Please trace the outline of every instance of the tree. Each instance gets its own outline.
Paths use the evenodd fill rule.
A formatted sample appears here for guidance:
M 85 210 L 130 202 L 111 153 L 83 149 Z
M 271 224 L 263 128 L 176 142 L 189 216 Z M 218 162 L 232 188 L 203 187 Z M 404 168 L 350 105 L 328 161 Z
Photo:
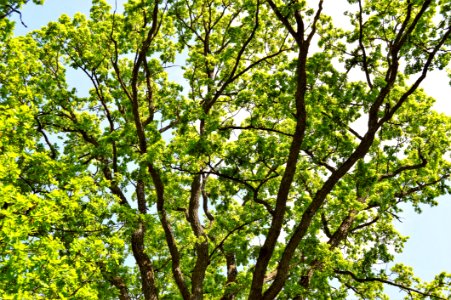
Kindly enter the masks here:
M 0 293 L 4 299 L 58 298 L 81 299 L 321 299 L 345 299 L 352 294 L 361 299 L 384 299 L 384 284 L 404 289 L 410 299 L 444 299 L 450 296 L 451 274 L 441 273 L 432 282 L 421 282 L 406 265 L 396 264 L 388 270 L 379 266 L 391 262 L 406 240 L 392 225 L 404 205 L 436 204 L 435 197 L 449 192 L 451 129 L 451 118 L 430 109 L 434 101 L 419 87 L 431 69 L 446 69 L 451 57 L 451 2 L 442 0 L 374 1 L 349 0 L 349 29 L 342 29 L 323 13 L 323 0 L 310 4 L 303 1 L 218 0 L 127 1 L 121 14 L 101 0 L 94 0 L 89 18 L 79 13 L 72 18 L 65 16 L 24 37 L 7 37 L 1 42 L 0 87 Z M 89 95 L 81 95 L 66 82 L 66 71 L 76 68 L 91 85 Z M 174 68 L 180 75 L 175 83 L 167 78 Z M 183 68 L 173 63 L 176 59 L 183 61 Z

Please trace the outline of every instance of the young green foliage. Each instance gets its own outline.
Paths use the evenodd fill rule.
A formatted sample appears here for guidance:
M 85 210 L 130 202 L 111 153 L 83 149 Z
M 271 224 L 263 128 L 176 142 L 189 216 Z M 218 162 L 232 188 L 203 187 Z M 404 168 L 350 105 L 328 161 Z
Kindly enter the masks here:
M 27 36 L 4 38 L 1 43 L 0 80 L 0 275 L 0 293 L 4 299 L 247 299 L 346 299 L 350 294 L 362 299 L 385 299 L 384 286 L 395 286 L 414 299 L 445 299 L 450 296 L 451 274 L 441 273 L 431 282 L 420 281 L 407 266 L 396 264 L 389 272 L 379 266 L 393 261 L 395 252 L 401 252 L 406 239 L 393 227 L 403 205 L 437 205 L 435 198 L 449 192 L 451 129 L 451 118 L 432 110 L 433 100 L 419 87 L 430 70 L 447 68 L 451 57 L 451 9 L 448 1 L 348 1 L 350 28 L 343 29 L 322 11 L 327 2 L 256 0 L 221 0 L 127 1 L 121 14 L 103 0 L 94 0 L 89 17 L 78 13 L 71 18 L 65 15 Z M 75 73 L 91 88 L 86 95 L 69 86 L 66 75 Z

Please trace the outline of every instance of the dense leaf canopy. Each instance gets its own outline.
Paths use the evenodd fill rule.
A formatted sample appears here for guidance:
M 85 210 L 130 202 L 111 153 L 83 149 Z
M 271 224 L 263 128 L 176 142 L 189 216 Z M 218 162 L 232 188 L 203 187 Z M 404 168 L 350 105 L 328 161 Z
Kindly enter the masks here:
M 451 2 L 444 0 L 303 1 L 261 0 L 129 0 L 121 13 L 102 0 L 94 0 L 89 15 L 64 16 L 25 36 L 12 37 L 10 17 L 27 0 L 0 4 L 1 39 L 0 46 L 0 293 L 3 299 L 344 299 L 353 295 L 360 299 L 385 299 L 384 286 L 394 286 L 405 291 L 408 299 L 444 299 L 450 296 L 451 274 L 441 273 L 432 282 L 422 282 L 408 266 L 389 264 L 406 240 L 393 226 L 402 205 L 436 204 L 435 198 L 449 191 L 451 131 L 451 118 L 430 109 L 435 101 L 420 88 L 423 80 L 432 69 L 447 69 L 451 56 Z M 348 24 L 337 24 L 323 12 L 323 5 L 347 5 Z M 65 75 L 75 71 L 91 88 L 86 96 L 70 86 Z

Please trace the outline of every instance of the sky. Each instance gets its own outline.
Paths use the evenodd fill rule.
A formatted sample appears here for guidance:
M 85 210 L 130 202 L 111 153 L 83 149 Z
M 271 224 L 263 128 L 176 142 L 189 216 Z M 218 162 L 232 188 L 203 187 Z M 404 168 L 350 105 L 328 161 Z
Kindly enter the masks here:
M 397 222 L 396 227 L 403 235 L 410 236 L 403 253 L 396 256 L 395 262 L 402 262 L 413 267 L 415 274 L 425 280 L 432 280 L 434 275 L 444 271 L 451 272 L 451 215 L 451 195 L 438 198 L 439 206 L 435 207 L 422 206 L 422 214 L 415 213 L 412 208 L 406 206 L 401 216 L 402 222 Z M 88 15 L 91 1 L 87 0 L 47 0 L 43 6 L 37 6 L 33 4 L 26 5 L 22 10 L 22 20 L 27 26 L 27 29 L 17 21 L 15 35 L 21 35 L 45 25 L 50 21 L 57 20 L 60 15 L 64 13 L 71 16 L 78 11 Z M 434 97 L 437 101 L 433 109 L 451 115 L 451 91 L 450 80 L 444 72 L 435 71 L 429 74 L 422 86 L 428 94 Z M 325 13 L 331 15 L 337 23 L 342 23 L 346 22 L 341 13 L 344 9 L 338 5 L 344 1 L 325 1 Z M 77 71 L 69 71 L 68 76 L 69 85 L 77 87 L 82 93 L 86 93 L 87 87 L 77 80 Z M 389 292 L 391 299 L 402 299 L 396 288 L 389 288 Z M 121 7 L 125 0 L 117 0 L 118 12 L 122 11 Z M 114 8 L 114 0 L 110 1 Z M 175 73 L 171 78 L 177 78 Z

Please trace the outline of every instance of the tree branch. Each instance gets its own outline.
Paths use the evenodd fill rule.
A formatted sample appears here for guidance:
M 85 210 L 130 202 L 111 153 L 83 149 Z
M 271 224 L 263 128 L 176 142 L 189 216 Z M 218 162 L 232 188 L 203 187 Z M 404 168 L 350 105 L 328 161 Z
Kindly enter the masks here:
M 437 299 L 446 300 L 446 298 L 443 298 L 429 293 L 423 292 L 417 289 L 416 289 L 384 279 L 375 277 L 371 277 L 361 278 L 356 275 L 350 271 L 344 270 L 335 270 L 335 273 L 342 275 L 346 275 L 351 277 L 354 280 L 361 283 L 368 282 L 378 282 L 400 288 L 401 289 L 407 291 L 416 293 L 423 296 L 436 298 Z
M 392 178 L 398 175 L 404 171 L 409 170 L 414 170 L 422 168 L 426 166 L 428 161 L 423 156 L 421 153 L 421 150 L 418 150 L 419 154 L 419 156 L 422 162 L 420 164 L 410 165 L 403 166 L 394 171 L 390 173 L 386 174 L 383 175 L 378 178 L 378 181 L 381 181 L 387 179 Z
M 272 1 L 274 0 L 267 0 L 267 1 L 271 8 L 278 18 L 286 28 L 295 39 L 296 41 L 298 38 L 298 33 L 294 30 L 289 21 L 287 17 L 283 16 L 276 4 Z
M 361 0 L 358 1 L 359 7 L 359 12 L 358 16 L 359 26 L 359 46 L 362 52 L 362 61 L 367 83 L 370 89 L 374 88 L 373 87 L 373 84 L 372 84 L 369 71 L 365 47 L 363 43 L 363 25 L 362 14 L 363 10 Z

